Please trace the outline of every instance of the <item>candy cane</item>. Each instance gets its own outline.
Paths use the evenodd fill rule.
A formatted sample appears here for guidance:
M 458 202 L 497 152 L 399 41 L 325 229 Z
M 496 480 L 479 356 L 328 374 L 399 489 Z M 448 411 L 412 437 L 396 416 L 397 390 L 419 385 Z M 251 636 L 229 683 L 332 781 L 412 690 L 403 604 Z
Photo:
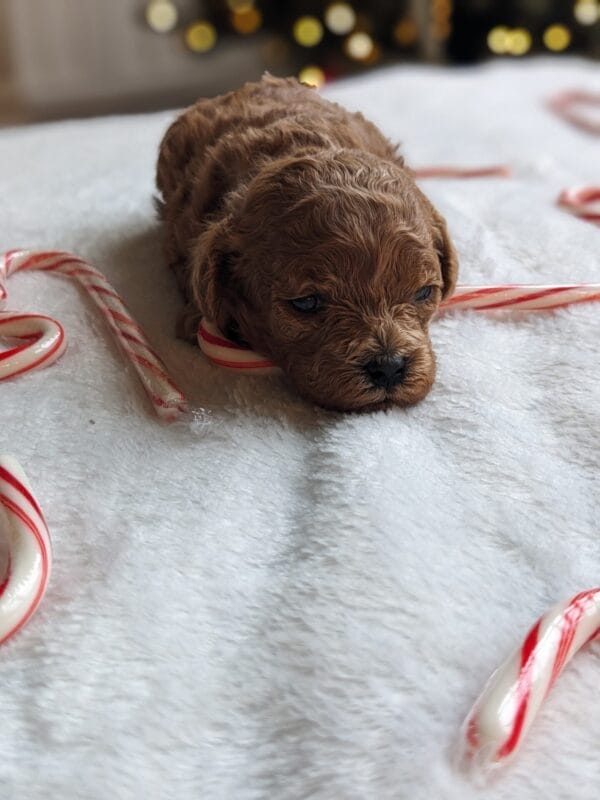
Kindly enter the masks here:
M 463 178 L 467 179 L 471 178 L 490 177 L 509 177 L 513 174 L 511 168 L 505 165 L 495 165 L 489 166 L 466 168 L 447 166 L 435 166 L 420 168 L 411 171 L 418 178 Z
M 463 310 L 488 311 L 505 309 L 523 311 L 540 311 L 554 309 L 574 304 L 600 300 L 600 284 L 542 285 L 507 284 L 495 286 L 463 286 L 458 288 L 452 296 L 441 304 L 440 310 Z M 214 364 L 241 373 L 259 375 L 276 373 L 280 370 L 266 357 L 256 353 L 229 340 L 209 321 L 202 319 L 197 330 L 198 345 L 206 357 Z
M 507 284 L 494 286 L 463 286 L 458 288 L 453 295 L 442 303 L 441 310 L 463 310 L 488 311 L 506 309 L 520 311 L 546 311 L 584 302 L 600 301 L 600 284 L 535 285 L 519 284 Z
M 551 97 L 547 102 L 548 108 L 563 119 L 578 128 L 594 135 L 600 135 L 600 119 L 597 121 L 591 117 L 581 113 L 581 107 L 585 106 L 589 107 L 600 106 L 600 93 L 589 92 L 584 90 L 568 90 Z
M 133 365 L 159 417 L 170 422 L 177 419 L 188 410 L 184 397 L 170 378 L 163 363 L 151 347 L 142 331 L 114 289 L 101 272 L 84 260 L 66 252 L 39 252 L 24 250 L 13 250 L 6 253 L 0 261 L 0 302 L 6 299 L 6 279 L 15 272 L 25 270 L 38 270 L 56 273 L 75 279 L 86 291 L 99 308 L 125 354 Z M 9 378 L 47 365 L 57 358 L 64 349 L 64 334 L 60 325 L 49 318 L 26 314 L 6 316 L 8 312 L 1 312 L 3 324 L 0 328 L 0 332 L 22 338 L 36 336 L 36 340 L 0 354 L 5 363 L 0 377 Z M 19 324 L 17 317 L 21 317 L 21 327 L 14 327 Z M 41 329 L 41 319 L 46 321 Z
M 582 219 L 595 223 L 600 224 L 600 187 L 594 186 L 587 187 L 576 187 L 563 190 L 559 195 L 557 201 L 559 205 Z
M 0 337 L 22 340 L 23 343 L 0 352 L 0 381 L 17 376 L 28 371 L 50 365 L 61 356 L 66 347 L 66 341 L 63 329 L 59 323 L 52 319 L 42 315 L 5 311 L 0 311 Z
M 250 349 L 239 345 L 225 338 L 215 325 L 202 318 L 198 328 L 198 344 L 203 353 L 212 363 L 225 369 L 255 375 L 273 374 L 281 371 L 267 358 L 257 354 Z
M 50 536 L 43 514 L 34 496 L 26 475 L 15 459 L 9 456 L 0 456 L 0 524 L 8 543 L 8 555 L 5 576 L 0 578 L 0 645 L 24 626 L 36 610 L 46 590 L 51 571 L 52 555 Z
M 556 605 L 540 618 L 529 632 L 520 648 L 515 651 L 491 677 L 465 720 L 462 731 L 461 753 L 463 765 L 483 772 L 507 762 L 515 753 L 530 727 L 545 698 L 565 666 L 578 650 L 600 634 L 600 587 L 580 593 L 566 602 Z

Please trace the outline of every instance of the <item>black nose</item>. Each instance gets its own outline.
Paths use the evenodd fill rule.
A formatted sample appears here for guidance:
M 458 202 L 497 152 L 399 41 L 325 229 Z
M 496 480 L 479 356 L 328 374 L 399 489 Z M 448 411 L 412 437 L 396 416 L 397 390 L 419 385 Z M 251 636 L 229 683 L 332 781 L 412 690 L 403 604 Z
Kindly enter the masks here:
M 407 361 L 406 357 L 400 356 L 395 358 L 383 360 L 379 359 L 373 359 L 365 365 L 365 370 L 374 386 L 389 390 L 401 383 L 405 376 Z

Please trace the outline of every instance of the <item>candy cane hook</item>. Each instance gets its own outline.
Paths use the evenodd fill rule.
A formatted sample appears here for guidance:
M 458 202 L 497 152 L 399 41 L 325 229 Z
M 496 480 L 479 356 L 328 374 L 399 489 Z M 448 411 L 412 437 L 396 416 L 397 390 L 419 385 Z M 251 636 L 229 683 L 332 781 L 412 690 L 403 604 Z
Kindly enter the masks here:
M 8 542 L 8 555 L 5 575 L 0 578 L 0 645 L 24 626 L 36 610 L 46 590 L 52 566 L 52 553 L 50 536 L 42 511 L 34 496 L 26 475 L 15 459 L 9 456 L 0 456 L 0 528 Z
M 50 365 L 62 355 L 66 348 L 66 340 L 63 328 L 57 321 L 42 315 L 9 311 L 0 311 L 0 336 L 21 341 L 18 345 L 0 352 L 0 381 L 12 378 L 29 371 Z
M 124 353 L 132 364 L 159 417 L 167 421 L 179 419 L 187 410 L 186 400 L 169 376 L 165 366 L 150 345 L 143 332 L 112 286 L 100 271 L 84 260 L 67 252 L 11 250 L 0 259 L 0 303 L 7 298 L 6 280 L 13 273 L 25 270 L 39 270 L 59 274 L 76 280 L 85 290 L 100 310 Z M 64 332 L 58 322 L 39 315 L 1 311 L 0 316 L 0 334 L 24 339 L 24 343 L 0 354 L 0 379 L 6 379 L 48 365 L 62 354 L 65 347 Z

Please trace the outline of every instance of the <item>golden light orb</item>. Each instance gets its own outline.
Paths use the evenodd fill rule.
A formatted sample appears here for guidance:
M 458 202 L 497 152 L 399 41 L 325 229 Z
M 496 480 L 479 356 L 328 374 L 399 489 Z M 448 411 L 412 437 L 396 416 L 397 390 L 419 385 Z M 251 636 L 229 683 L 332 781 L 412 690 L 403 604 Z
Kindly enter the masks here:
M 323 36 L 324 32 L 321 22 L 315 16 L 303 16 L 296 20 L 293 27 L 293 35 L 297 43 L 305 47 L 313 47 L 319 44 Z
M 194 52 L 206 52 L 210 50 L 215 46 L 217 39 L 217 33 L 215 28 L 210 22 L 201 20 L 188 25 L 184 36 L 187 47 Z
M 158 33 L 166 33 L 172 31 L 176 26 L 178 19 L 178 12 L 176 6 L 169 0 L 153 0 L 147 4 L 145 11 L 146 22 L 151 29 Z
M 556 52 L 564 50 L 568 47 L 571 41 L 571 33 L 564 25 L 556 24 L 548 27 L 543 34 L 543 40 L 545 45 L 548 49 Z
M 508 43 L 510 34 L 509 29 L 504 26 L 497 26 L 489 31 L 487 38 L 487 43 L 490 50 L 496 54 L 502 54 L 507 52 L 508 48 Z
M 298 78 L 301 82 L 317 88 L 323 86 L 326 81 L 326 75 L 320 67 L 313 65 L 308 65 L 301 70 L 298 76 Z
M 600 5 L 594 0 L 580 0 L 575 6 L 573 11 L 575 19 L 582 25 L 594 25 L 600 18 Z
M 416 24 L 413 19 L 407 17 L 398 21 L 393 28 L 392 35 L 395 42 L 401 46 L 409 46 L 415 43 L 418 37 L 418 32 Z
M 356 15 L 353 8 L 349 4 L 341 2 L 331 4 L 326 10 L 324 17 L 326 25 L 333 34 L 340 35 L 344 35 L 350 33 L 353 29 L 356 23 Z
M 530 32 L 523 28 L 516 28 L 508 33 L 507 40 L 507 52 L 512 55 L 521 56 L 528 52 L 531 48 L 532 40 Z
M 345 51 L 350 58 L 363 61 L 368 59 L 372 52 L 375 46 L 372 38 L 367 33 L 361 32 L 356 32 L 347 38 L 345 45 Z
M 248 35 L 254 33 L 260 28 L 263 19 L 262 14 L 259 10 L 251 6 L 249 6 L 241 10 L 234 11 L 231 16 L 231 25 L 239 34 Z

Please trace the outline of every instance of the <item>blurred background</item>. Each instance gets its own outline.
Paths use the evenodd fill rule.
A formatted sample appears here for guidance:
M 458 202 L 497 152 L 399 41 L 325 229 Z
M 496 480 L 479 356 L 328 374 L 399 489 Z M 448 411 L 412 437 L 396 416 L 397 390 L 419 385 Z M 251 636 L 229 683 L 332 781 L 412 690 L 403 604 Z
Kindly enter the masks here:
M 283 1 L 261 0 L 0 0 L 0 126 L 46 119 L 171 108 L 185 105 L 204 95 L 220 93 L 259 76 L 266 69 L 278 75 L 294 74 L 315 86 L 396 62 L 419 62 L 458 65 L 494 58 L 521 59 L 541 54 L 576 54 L 592 59 L 600 59 L 600 0 L 413 0 Z

